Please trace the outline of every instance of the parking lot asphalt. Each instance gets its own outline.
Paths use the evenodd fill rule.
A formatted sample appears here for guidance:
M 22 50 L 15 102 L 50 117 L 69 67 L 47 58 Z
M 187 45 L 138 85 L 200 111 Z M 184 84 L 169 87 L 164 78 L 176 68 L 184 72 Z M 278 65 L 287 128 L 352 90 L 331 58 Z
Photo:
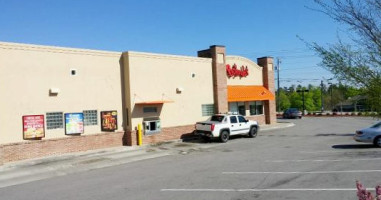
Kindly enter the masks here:
M 291 122 L 297 124 L 291 128 L 263 131 L 256 138 L 234 137 L 225 144 L 215 143 L 199 143 L 200 146 L 205 145 L 209 147 L 152 159 L 118 165 L 99 169 L 60 176 L 8 187 L 0 188 L 0 195 L 6 199 L 73 199 L 193 199 L 227 199 L 231 200 L 258 199 L 356 199 L 356 192 L 355 181 L 359 180 L 368 188 L 372 188 L 381 183 L 381 149 L 368 144 L 363 144 L 355 142 L 352 137 L 356 129 L 366 127 L 374 123 L 376 119 L 369 118 L 351 117 L 330 118 L 320 117 L 318 118 L 306 118 L 294 120 L 279 120 L 283 122 Z
M 70 174 L 77 173 L 134 162 L 162 157 L 176 154 L 180 154 L 184 155 L 194 151 L 198 151 L 213 147 L 219 144 L 217 143 L 210 143 L 206 144 L 196 136 L 192 136 L 181 140 L 176 140 L 149 145 L 137 146 L 124 146 L 79 152 L 32 159 L 9 163 L 0 166 L 0 188 L 15 185 L 21 184 L 44 179 L 58 176 L 62 176 Z M 260 129 L 262 131 L 267 131 L 286 128 L 294 126 L 295 124 L 291 122 L 284 121 L 270 125 L 262 125 Z

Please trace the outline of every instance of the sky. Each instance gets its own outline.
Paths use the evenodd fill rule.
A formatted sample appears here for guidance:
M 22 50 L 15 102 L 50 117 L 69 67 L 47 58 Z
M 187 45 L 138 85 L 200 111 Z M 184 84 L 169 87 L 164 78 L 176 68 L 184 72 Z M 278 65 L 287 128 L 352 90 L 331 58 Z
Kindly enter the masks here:
M 320 58 L 307 48 L 305 42 L 315 42 L 322 45 L 335 43 L 339 35 L 345 32 L 344 28 L 322 13 L 308 9 L 319 7 L 311 0 L 31 0 L 0 0 L 0 41 L 66 47 L 113 51 L 134 51 L 193 56 L 197 56 L 197 51 L 205 49 L 212 45 L 225 45 L 227 55 L 236 55 L 246 57 L 256 62 L 258 57 L 269 56 L 274 57 L 275 62 L 280 58 L 280 87 L 287 87 L 293 84 L 305 86 L 309 84 L 319 86 L 321 79 L 325 82 L 334 75 L 319 66 Z

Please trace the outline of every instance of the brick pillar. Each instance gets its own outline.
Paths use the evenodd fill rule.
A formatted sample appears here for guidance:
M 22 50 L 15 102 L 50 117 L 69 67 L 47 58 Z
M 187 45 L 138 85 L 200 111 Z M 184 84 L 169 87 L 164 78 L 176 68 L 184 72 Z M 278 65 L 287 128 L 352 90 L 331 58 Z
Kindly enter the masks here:
M 212 58 L 212 63 L 213 83 L 214 99 L 215 109 L 216 113 L 224 113 L 228 112 L 227 91 L 226 65 L 225 54 L 225 46 L 214 45 L 209 48 L 210 49 L 199 51 L 197 56 L 201 57 L 205 57 Z
M 263 74 L 262 72 L 263 78 L 263 86 L 273 93 L 275 97 L 275 84 L 274 79 L 273 62 L 273 58 L 271 57 L 263 57 L 257 59 L 257 63 L 262 67 L 263 67 Z M 263 102 L 265 107 L 264 107 L 266 119 L 266 124 L 272 124 L 276 123 L 276 101 L 274 100 L 267 100 Z

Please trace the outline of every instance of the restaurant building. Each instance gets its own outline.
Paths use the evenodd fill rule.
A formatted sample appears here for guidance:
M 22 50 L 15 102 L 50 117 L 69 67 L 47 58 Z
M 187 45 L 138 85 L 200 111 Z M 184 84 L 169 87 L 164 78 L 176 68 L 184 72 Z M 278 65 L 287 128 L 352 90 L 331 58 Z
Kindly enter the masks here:
M 1 163 L 44 156 L 124 145 L 137 145 L 137 132 L 139 124 L 143 127 L 143 145 L 182 138 L 193 133 L 195 122 L 205 120 L 214 113 L 237 112 L 262 124 L 272 124 L 276 122 L 274 91 L 273 59 L 269 57 L 258 58 L 257 63 L 243 57 L 226 55 L 224 46 L 212 46 L 208 49 L 200 51 L 196 57 L 134 52 L 115 52 L 67 48 L 0 42 L 0 91 L 3 97 L 0 106 L 1 113 L 0 118 L 0 149 Z

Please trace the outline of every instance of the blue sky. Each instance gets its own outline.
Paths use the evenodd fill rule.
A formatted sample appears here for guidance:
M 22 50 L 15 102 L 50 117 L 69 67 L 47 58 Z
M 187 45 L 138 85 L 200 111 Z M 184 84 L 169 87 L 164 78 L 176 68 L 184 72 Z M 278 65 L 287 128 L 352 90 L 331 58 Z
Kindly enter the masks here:
M 330 73 L 316 65 L 321 61 L 313 52 L 307 49 L 305 44 L 296 35 L 309 42 L 316 42 L 320 44 L 334 43 L 337 39 L 337 35 L 343 33 L 343 28 L 328 17 L 321 13 L 310 10 L 306 7 L 317 7 L 312 0 L 165 0 L 34 0 L 0 0 L 0 41 L 103 50 L 116 51 L 139 51 L 181 55 L 196 56 L 198 50 L 206 49 L 211 45 L 226 45 L 227 55 L 240 55 L 256 61 L 257 57 L 268 56 L 281 58 L 281 87 L 296 84 L 306 85 L 311 84 L 318 85 L 323 77 L 328 78 L 333 77 Z

